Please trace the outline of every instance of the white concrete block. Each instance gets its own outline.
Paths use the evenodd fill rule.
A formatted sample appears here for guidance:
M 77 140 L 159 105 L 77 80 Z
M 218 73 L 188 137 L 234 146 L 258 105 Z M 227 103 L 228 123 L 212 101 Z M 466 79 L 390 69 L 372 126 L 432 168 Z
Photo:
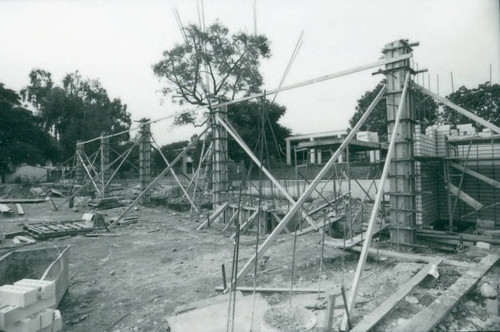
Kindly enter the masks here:
M 28 287 L 12 285 L 4 285 L 0 287 L 0 304 L 6 304 L 24 308 L 36 302 L 37 298 L 38 291 L 32 287 Z
M 35 315 L 28 317 L 21 320 L 17 322 L 13 325 L 6 328 L 5 329 L 6 332 L 35 332 L 39 331 L 41 327 L 40 323 L 40 319 L 39 315 Z
M 4 329 L 8 326 L 14 325 L 15 323 L 19 321 L 43 310 L 52 307 L 56 306 L 56 297 L 51 297 L 50 299 L 40 300 L 33 304 L 29 306 L 24 308 L 7 305 L 0 305 L 0 330 Z
M 48 326 L 52 325 L 55 315 L 55 310 L 50 308 L 42 311 L 38 314 L 40 321 L 41 328 L 44 328 Z
M 483 249 L 489 250 L 491 246 L 489 243 L 478 241 L 476 244 L 477 247 Z
M 38 291 L 39 298 L 43 299 L 47 299 L 56 295 L 56 291 L 55 282 L 53 281 L 33 279 L 23 279 L 19 281 L 14 283 L 14 285 L 22 286 L 25 287 L 36 288 Z

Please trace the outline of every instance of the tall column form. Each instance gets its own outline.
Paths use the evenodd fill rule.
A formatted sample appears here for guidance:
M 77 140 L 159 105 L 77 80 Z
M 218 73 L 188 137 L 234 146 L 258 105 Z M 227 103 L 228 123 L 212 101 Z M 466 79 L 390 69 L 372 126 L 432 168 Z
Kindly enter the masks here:
M 83 159 L 84 153 L 84 146 L 80 140 L 76 142 L 76 151 L 77 153 L 76 160 L 75 179 L 77 184 L 82 184 L 84 179 L 84 175 L 85 171 L 81 160 L 78 156 L 78 153 Z
M 228 187 L 228 164 L 227 166 L 228 156 L 227 144 L 228 134 L 224 127 L 218 124 L 214 121 L 212 125 L 213 149 L 212 154 L 213 176 L 212 174 L 213 186 L 213 205 L 214 209 L 218 206 L 224 203 L 226 198 L 224 194 L 227 193 Z M 227 106 L 223 106 L 215 109 L 214 114 L 226 122 L 227 119 Z
M 143 118 L 139 121 L 140 123 L 140 132 L 141 136 L 139 144 L 139 169 L 140 187 L 141 191 L 145 190 L 151 180 L 151 125 L 148 119 Z M 149 204 L 150 200 L 150 193 L 145 193 L 142 198 L 142 204 Z
M 401 98 L 406 74 L 411 71 L 410 60 L 406 59 L 386 65 L 384 73 L 387 83 L 386 101 L 387 105 L 387 118 L 388 140 L 393 135 L 397 135 L 389 173 L 390 191 L 390 237 L 392 242 L 407 244 L 415 243 L 416 208 L 414 147 L 415 114 L 410 101 L 410 96 L 406 97 L 401 116 L 399 127 L 394 129 L 395 117 Z M 396 57 L 413 52 L 411 46 L 419 44 L 410 44 L 405 40 L 398 40 L 386 45 L 382 52 L 387 60 Z
M 109 149 L 109 137 L 107 137 L 101 136 L 101 189 L 102 187 L 101 194 L 103 198 L 105 195 L 105 186 L 106 182 L 109 177 L 109 161 L 110 163 L 109 156 L 110 156 Z

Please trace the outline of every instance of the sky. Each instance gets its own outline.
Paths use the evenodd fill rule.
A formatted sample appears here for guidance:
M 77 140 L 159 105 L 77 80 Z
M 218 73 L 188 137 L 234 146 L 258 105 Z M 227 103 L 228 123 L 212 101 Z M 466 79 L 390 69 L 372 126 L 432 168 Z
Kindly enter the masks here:
M 462 85 L 472 88 L 491 79 L 493 83 L 500 83 L 500 17 L 499 0 L 351 0 L 204 0 L 203 4 L 206 26 L 218 19 L 233 31 L 254 32 L 255 26 L 258 33 L 267 35 L 271 43 L 272 58 L 263 61 L 261 67 L 265 89 L 272 89 L 278 86 L 300 34 L 304 32 L 302 46 L 283 85 L 287 85 L 377 61 L 385 44 L 402 38 L 421 43 L 414 51 L 414 60 L 420 68 L 428 69 L 425 79 L 435 93 L 439 74 L 439 95 L 451 93 L 451 72 L 455 89 Z M 0 81 L 8 88 L 20 90 L 29 83 L 28 73 L 35 67 L 50 71 L 55 82 L 60 84 L 65 74 L 78 70 L 84 78 L 99 79 L 112 98 L 118 97 L 126 103 L 134 121 L 144 117 L 155 119 L 171 115 L 182 109 L 159 92 L 163 85 L 153 74 L 152 65 L 161 59 L 162 52 L 181 42 L 182 37 L 173 12 L 176 7 L 184 25 L 198 22 L 198 6 L 203 0 L 106 0 L 0 0 L 0 29 L 2 36 L 0 51 Z M 365 91 L 373 89 L 383 77 L 372 74 L 376 68 L 344 77 L 280 93 L 275 101 L 287 107 L 287 112 L 280 122 L 299 134 L 345 129 L 359 99 Z M 187 139 L 200 128 L 173 127 L 170 120 L 153 124 L 153 136 L 162 144 Z

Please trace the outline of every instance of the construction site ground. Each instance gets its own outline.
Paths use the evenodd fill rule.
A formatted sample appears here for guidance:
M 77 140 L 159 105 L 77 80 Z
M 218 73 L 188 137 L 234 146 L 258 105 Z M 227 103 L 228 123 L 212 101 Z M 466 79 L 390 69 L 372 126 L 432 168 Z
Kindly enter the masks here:
M 149 208 L 138 206 L 138 223 L 117 227 L 110 232 L 100 231 L 101 237 L 88 237 L 83 235 L 40 241 L 28 247 L 70 245 L 70 284 L 68 292 L 59 305 L 64 321 L 64 330 L 69 332 L 88 331 L 169 331 L 167 317 L 173 315 L 176 307 L 198 300 L 218 295 L 214 288 L 222 285 L 221 265 L 225 264 L 229 280 L 233 252 L 232 229 L 222 232 L 223 225 L 217 223 L 200 231 L 195 230 L 206 217 L 191 218 L 188 212 L 175 212 L 163 207 Z M 324 246 L 322 272 L 320 276 L 321 233 L 314 232 L 297 238 L 293 287 L 316 289 L 320 288 L 326 292 L 338 294 L 341 284 L 349 290 L 359 257 L 358 253 Z M 356 306 L 351 318 L 354 324 L 417 273 L 426 264 L 381 257 L 377 260 L 370 257 L 365 268 Z M 499 318 L 487 313 L 486 299 L 480 295 L 479 286 L 486 280 L 496 288 L 500 279 L 500 265 L 498 262 L 438 326 L 438 330 L 500 330 Z M 429 276 L 375 328 L 379 331 L 390 331 L 429 304 L 468 269 L 442 264 L 438 266 L 439 278 L 435 279 Z M 290 287 L 294 233 L 281 235 L 258 263 L 257 287 Z M 23 206 L 26 216 L 0 216 L 0 229 L 2 233 L 20 231 L 24 223 L 78 219 L 91 208 L 81 208 L 76 212 L 66 206 L 55 212 L 51 202 Z M 318 298 L 318 293 L 293 295 L 292 303 L 312 309 L 318 317 L 319 327 L 323 321 L 327 301 L 324 293 Z M 451 255 L 441 252 L 435 254 L 456 260 L 475 263 L 487 254 L 500 252 L 496 246 L 487 251 L 473 247 L 463 253 Z M 241 235 L 239 258 L 240 268 L 255 251 L 255 232 Z M 289 301 L 287 293 L 262 294 L 271 306 Z M 335 326 L 339 326 L 342 315 L 342 296 L 336 296 Z M 0 245 L 0 256 L 23 245 L 14 247 L 11 240 L 5 238 Z M 116 216 L 126 208 L 122 207 L 104 211 L 108 218 Z M 253 271 L 240 284 L 246 286 L 253 286 Z M 55 204 L 61 202 L 63 198 L 55 198 Z M 207 216 L 206 210 L 200 215 Z

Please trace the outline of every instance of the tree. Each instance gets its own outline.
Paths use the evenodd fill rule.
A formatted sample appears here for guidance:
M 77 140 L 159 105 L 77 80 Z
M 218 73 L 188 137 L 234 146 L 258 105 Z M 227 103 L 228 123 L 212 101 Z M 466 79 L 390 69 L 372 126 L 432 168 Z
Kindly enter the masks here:
M 454 103 L 462 107 L 484 119 L 500 127 L 500 85 L 496 84 L 492 85 L 489 81 L 480 85 L 476 88 L 468 89 L 462 85 L 456 92 L 450 94 L 447 98 Z M 455 111 L 445 106 L 443 114 L 443 121 L 448 124 L 453 125 L 468 123 L 472 122 L 476 129 L 480 129 L 482 126 Z
M 12 170 L 16 166 L 25 163 L 34 165 L 39 164 L 44 164 L 49 160 L 56 160 L 58 156 L 58 152 L 53 141 L 48 133 L 43 130 L 40 125 L 40 119 L 27 110 L 21 107 L 20 97 L 15 91 L 5 88 L 4 84 L 0 83 L 0 124 L 0 174 L 3 180 L 6 173 Z
M 291 134 L 291 130 L 278 123 L 279 119 L 285 114 L 286 108 L 270 101 L 266 100 L 264 103 L 260 102 L 247 101 L 236 104 L 233 104 L 228 107 L 228 118 L 242 138 L 251 149 L 258 150 L 259 135 L 262 129 L 263 115 L 264 117 L 264 135 L 265 135 L 263 156 L 265 161 L 271 163 L 280 161 L 282 153 L 285 149 L 285 138 Z M 234 140 L 228 141 L 228 154 L 230 159 L 236 162 L 244 161 L 247 168 L 251 164 L 250 159 Z M 255 151 L 258 157 L 260 152 Z
M 432 99 L 424 95 L 419 90 L 411 89 L 409 91 L 410 98 L 409 99 L 414 109 L 416 119 L 422 124 L 423 128 L 435 123 L 438 119 L 438 111 L 437 103 Z M 387 103 L 382 99 L 377 105 L 365 123 L 361 126 L 360 130 L 377 132 L 382 142 L 387 139 Z M 349 121 L 351 128 L 356 124 L 380 91 L 386 80 L 382 80 L 373 90 L 365 92 L 365 93 L 357 102 L 356 111 Z
M 256 93 L 260 90 L 263 80 L 259 70 L 260 59 L 271 57 L 268 38 L 262 35 L 251 35 L 241 32 L 230 35 L 228 28 L 219 22 L 215 22 L 204 31 L 197 26 L 192 24 L 183 29 L 184 43 L 175 45 L 172 49 L 164 51 L 162 60 L 152 66 L 156 76 L 168 82 L 162 93 L 171 96 L 173 102 L 181 104 L 188 103 L 201 106 L 206 106 Z M 194 114 L 184 114 L 176 119 L 178 123 L 192 123 L 194 119 Z
M 66 159 L 74 155 L 76 141 L 81 140 L 86 140 L 97 137 L 103 134 L 111 134 L 120 132 L 129 129 L 131 122 L 130 115 L 127 111 L 127 107 L 117 98 L 111 99 L 98 80 L 83 79 L 78 72 L 68 74 L 64 77 L 62 87 L 54 86 L 49 72 L 39 69 L 35 69 L 30 74 L 30 84 L 22 92 L 26 100 L 30 101 L 38 110 L 43 127 L 56 138 L 62 151 L 62 160 Z M 115 148 L 123 144 L 129 140 L 129 134 L 123 134 L 110 140 L 111 146 Z M 97 148 L 98 141 L 92 146 L 93 150 Z

